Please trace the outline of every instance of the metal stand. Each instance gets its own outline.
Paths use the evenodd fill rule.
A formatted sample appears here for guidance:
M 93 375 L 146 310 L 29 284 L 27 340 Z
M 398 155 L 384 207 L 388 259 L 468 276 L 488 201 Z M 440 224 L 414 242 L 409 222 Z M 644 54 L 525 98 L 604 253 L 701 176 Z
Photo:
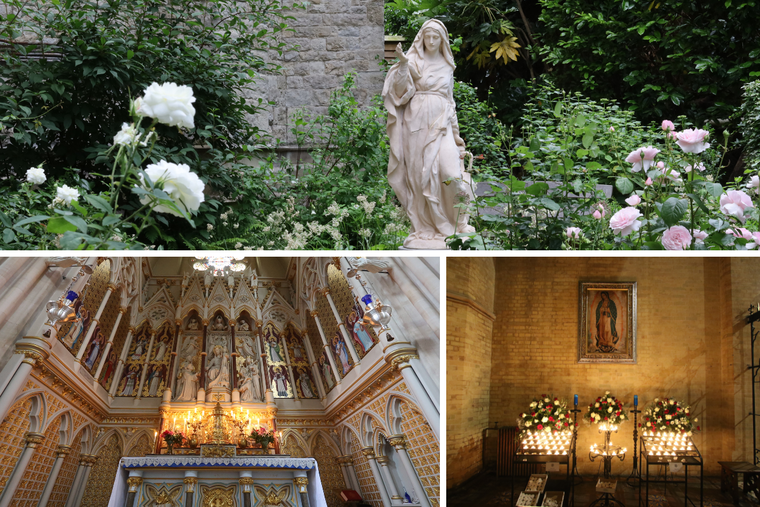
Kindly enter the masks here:
M 757 418 L 759 414 L 757 412 L 757 393 L 758 375 L 760 372 L 760 364 L 755 364 L 755 345 L 760 334 L 759 326 L 754 325 L 760 320 L 760 303 L 757 305 L 750 305 L 748 310 L 749 314 L 747 318 L 747 322 L 750 326 L 751 334 L 751 363 L 747 369 L 752 371 L 752 410 L 749 415 L 752 416 L 753 436 L 754 464 L 757 465 L 760 463 L 760 450 L 757 443 Z
M 577 468 L 576 447 L 578 430 L 577 417 L 581 411 L 577 408 L 579 407 L 576 399 L 574 403 L 574 408 L 569 412 L 573 413 L 573 431 L 572 454 L 572 472 L 574 484 L 578 484 L 584 482 L 583 478 L 580 474 Z M 577 477 L 577 482 L 574 481 Z
M 662 484 L 667 489 L 668 484 L 684 484 L 684 507 L 703 507 L 704 495 L 703 461 L 700 453 L 695 447 L 693 452 L 671 457 L 648 454 L 647 450 L 646 439 L 642 438 L 639 454 L 641 467 L 645 469 L 639 481 L 639 507 L 649 507 L 649 484 Z M 694 467 L 698 467 L 699 477 L 699 499 L 698 504 L 689 494 L 689 470 Z M 684 480 L 676 480 L 671 473 L 671 480 L 668 480 L 668 468 L 671 462 L 680 462 L 684 469 Z M 659 467 L 662 471 L 663 479 L 655 479 L 650 476 L 650 470 L 652 466 Z
M 633 469 L 630 475 L 626 480 L 626 484 L 631 487 L 635 487 L 636 481 L 641 481 L 641 475 L 638 458 L 639 458 L 637 451 L 638 435 L 638 413 L 642 412 L 638 409 L 638 405 L 634 405 L 634 408 L 630 412 L 634 414 L 633 444 L 633 453 L 632 457 L 633 465 Z
M 626 507 L 623 503 L 614 498 L 613 494 L 608 493 L 604 493 L 601 497 L 591 503 L 588 507 Z

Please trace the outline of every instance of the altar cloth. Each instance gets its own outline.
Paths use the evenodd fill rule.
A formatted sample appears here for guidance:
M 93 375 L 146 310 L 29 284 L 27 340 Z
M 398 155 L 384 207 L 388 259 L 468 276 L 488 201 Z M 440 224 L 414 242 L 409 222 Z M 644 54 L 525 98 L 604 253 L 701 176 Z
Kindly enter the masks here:
M 316 460 L 312 458 L 301 458 L 262 456 L 255 456 L 220 458 L 213 458 L 194 456 L 183 456 L 162 455 L 158 456 L 138 457 L 133 458 L 127 457 L 121 458 L 109 502 L 107 507 L 124 507 L 127 495 L 127 480 L 130 469 L 183 468 L 239 468 L 243 469 L 251 468 L 293 469 L 305 471 L 309 482 L 307 491 L 310 507 L 327 507 Z

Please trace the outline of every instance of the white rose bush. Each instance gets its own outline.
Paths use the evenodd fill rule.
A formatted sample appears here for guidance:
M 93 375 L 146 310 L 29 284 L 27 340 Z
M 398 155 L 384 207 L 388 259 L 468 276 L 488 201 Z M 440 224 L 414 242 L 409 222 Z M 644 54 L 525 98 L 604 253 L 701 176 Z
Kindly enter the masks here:
M 120 131 L 115 134 L 112 146 L 100 157 L 111 161 L 111 174 L 100 174 L 101 178 L 106 178 L 107 190 L 96 193 L 89 192 L 89 183 L 80 179 L 81 188 L 48 181 L 43 166 L 28 169 L 22 189 L 25 194 L 28 209 L 39 212 L 18 221 L 4 230 L 4 243 L 11 243 L 16 233 L 32 234 L 28 227 L 36 222 L 46 228 L 46 232 L 59 235 L 56 244 L 40 244 L 40 248 L 57 247 L 65 249 L 101 249 L 147 248 L 136 239 L 146 228 L 169 224 L 163 214 L 184 218 L 194 228 L 193 215 L 204 201 L 205 184 L 187 165 L 152 159 L 157 140 L 154 127 L 159 123 L 186 129 L 194 128 L 194 98 L 192 88 L 172 83 L 159 84 L 154 82 L 144 91 L 144 95 L 132 102 L 130 113 L 132 123 L 123 123 Z M 47 202 L 43 202 L 46 195 L 52 196 Z M 134 196 L 140 205 L 135 207 Z

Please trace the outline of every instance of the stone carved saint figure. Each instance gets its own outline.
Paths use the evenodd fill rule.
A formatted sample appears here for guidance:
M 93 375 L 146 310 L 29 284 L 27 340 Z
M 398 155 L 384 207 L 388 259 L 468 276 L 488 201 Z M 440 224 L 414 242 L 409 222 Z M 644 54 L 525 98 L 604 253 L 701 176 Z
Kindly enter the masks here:
M 250 331 L 250 327 L 246 320 L 242 319 L 239 319 L 237 327 L 237 331 L 240 331 L 245 332 Z
M 319 360 L 323 375 L 328 385 L 328 389 L 332 389 L 334 385 L 332 374 L 329 363 L 326 359 L 324 355 L 322 355 Z
M 262 397 L 258 368 L 253 357 L 244 358 L 244 361 L 240 369 L 242 380 L 239 390 L 240 394 L 240 400 L 246 402 L 261 401 Z
M 313 398 L 318 397 L 314 394 L 314 390 L 312 386 L 311 380 L 306 371 L 305 368 L 299 368 L 299 377 L 302 394 L 303 398 Z
M 207 366 L 208 388 L 218 387 L 229 387 L 229 356 L 226 351 L 226 349 L 219 345 L 216 345 L 213 350 L 213 354 Z
M 288 397 L 287 383 L 287 379 L 283 373 L 281 368 L 278 367 L 274 369 L 274 374 L 272 377 L 272 381 L 276 390 L 278 397 Z
M 195 370 L 195 368 L 191 361 L 186 360 L 181 364 L 176 388 L 177 394 L 174 401 L 195 401 L 197 396 L 198 386 L 198 375 Z
M 391 67 L 386 78 L 382 95 L 388 112 L 387 131 L 390 142 L 390 155 L 388 169 L 388 180 L 412 224 L 411 232 L 404 242 L 405 247 L 415 249 L 446 249 L 445 238 L 455 233 L 475 232 L 467 223 L 469 216 L 454 205 L 473 199 L 470 183 L 470 175 L 464 171 L 465 144 L 460 136 L 453 95 L 453 73 L 455 66 L 446 27 L 439 20 L 431 19 L 424 23 L 408 52 L 404 55 L 400 43 L 395 52 L 399 61 Z
M 163 361 L 167 348 L 166 337 L 163 337 L 158 344 L 154 358 L 154 362 L 159 362 Z
M 227 329 L 227 324 L 226 324 L 222 315 L 217 315 L 212 326 L 212 330 L 218 331 L 222 331 Z
M 197 319 L 193 318 L 191 318 L 188 323 L 187 328 L 189 330 L 199 330 L 199 324 Z
M 616 351 L 619 339 L 616 327 L 617 315 L 617 307 L 607 291 L 602 291 L 600 295 L 601 299 L 596 308 L 596 333 L 595 337 L 597 348 L 602 352 L 612 353 Z

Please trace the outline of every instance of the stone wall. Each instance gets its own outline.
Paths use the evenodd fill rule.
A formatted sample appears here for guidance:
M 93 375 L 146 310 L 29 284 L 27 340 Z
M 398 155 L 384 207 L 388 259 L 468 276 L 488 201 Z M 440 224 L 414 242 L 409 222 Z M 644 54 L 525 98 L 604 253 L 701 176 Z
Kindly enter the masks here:
M 447 390 L 447 488 L 454 487 L 481 470 L 483 450 L 482 434 L 489 421 L 490 379 L 492 370 L 491 357 L 491 343 L 494 297 L 494 260 L 489 258 L 448 258 L 447 263 L 447 361 L 446 368 Z
M 256 96 L 276 104 L 268 107 L 268 114 L 261 114 L 251 120 L 258 126 L 271 134 L 288 148 L 294 146 L 295 140 L 287 123 L 296 109 L 306 107 L 316 115 L 327 113 L 331 92 L 342 85 L 345 74 L 354 70 L 358 73 L 355 94 L 361 105 L 368 105 L 372 97 L 382 91 L 384 73 L 378 65 L 382 58 L 384 43 L 383 3 L 367 0 L 310 0 L 306 9 L 295 9 L 290 12 L 296 19 L 289 22 L 288 26 L 294 30 L 284 33 L 282 40 L 290 46 L 299 45 L 297 49 L 283 52 L 282 57 L 275 52 L 270 53 L 269 57 L 283 66 L 282 74 L 262 77 Z

